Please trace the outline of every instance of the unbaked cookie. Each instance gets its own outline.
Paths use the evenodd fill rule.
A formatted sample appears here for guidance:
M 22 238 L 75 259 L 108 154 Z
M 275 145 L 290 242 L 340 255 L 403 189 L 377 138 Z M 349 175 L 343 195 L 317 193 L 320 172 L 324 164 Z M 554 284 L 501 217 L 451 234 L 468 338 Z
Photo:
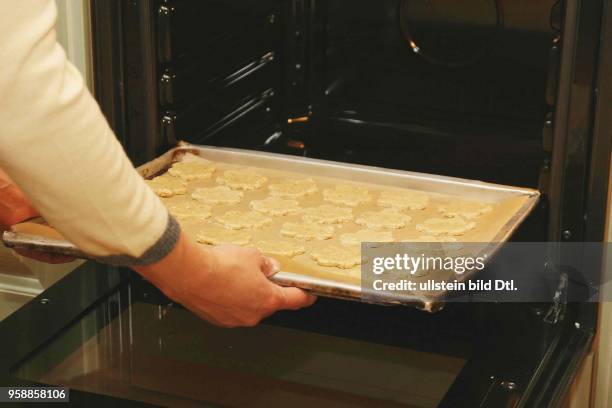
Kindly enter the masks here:
M 371 242 L 375 243 L 380 242 L 393 242 L 394 240 L 391 232 L 387 231 L 365 230 L 361 230 L 354 233 L 345 233 L 340 236 L 340 242 L 345 245 L 360 245 L 364 242 Z
M 187 200 L 189 199 L 175 202 L 164 202 L 170 213 L 178 219 L 195 218 L 206 219 L 211 217 L 211 208 L 210 206 L 195 200 Z
M 492 211 L 492 206 L 485 204 L 471 201 L 457 200 L 439 206 L 438 209 L 444 216 L 450 218 L 458 216 L 470 220 L 478 217 Z
M 198 180 L 203 180 L 210 179 L 216 169 L 216 165 L 213 163 L 202 161 L 189 161 L 185 162 L 180 162 L 174 163 L 168 172 L 171 176 L 180 178 L 187 181 Z
M 212 205 L 217 204 L 222 204 L 231 205 L 240 203 L 243 197 L 243 193 L 239 191 L 235 191 L 225 186 L 216 186 L 218 187 L 206 188 L 198 188 L 191 194 L 192 198 L 201 202 Z
M 259 249 L 263 253 L 273 255 L 289 257 L 294 257 L 305 253 L 305 249 L 303 245 L 293 241 L 285 239 L 280 239 L 272 241 L 260 241 L 255 244 L 255 247 Z
M 214 245 L 239 245 L 243 246 L 249 244 L 251 240 L 251 235 L 244 231 L 240 231 L 224 228 L 220 226 L 212 224 L 206 224 L 198 234 L 196 238 L 199 243 Z
M 304 210 L 303 221 L 325 224 L 335 224 L 350 221 L 353 219 L 353 214 L 351 208 L 342 207 L 324 204 L 317 207 L 308 208 Z
M 287 199 L 283 199 L 278 197 L 269 197 L 263 200 L 255 200 L 250 203 L 251 208 L 257 211 L 274 216 L 281 216 L 295 213 L 300 211 L 300 206 L 298 201 L 294 200 Z
M 150 180 L 145 180 L 154 193 L 161 197 L 167 198 L 176 195 L 182 195 L 186 194 L 187 190 L 186 185 L 184 181 L 167 175 L 163 175 Z
M 261 228 L 266 225 L 271 224 L 272 219 L 259 212 L 253 211 L 230 211 L 221 216 L 216 217 L 216 221 L 224 225 L 225 227 L 233 229 L 240 229 Z
M 331 226 L 323 225 L 315 223 L 306 223 L 308 222 L 300 223 L 289 222 L 282 225 L 280 232 L 283 235 L 289 237 L 307 240 L 325 240 L 333 238 L 334 228 Z
M 339 185 L 335 187 L 323 190 L 323 196 L 324 200 L 335 204 L 345 205 L 353 207 L 371 200 L 370 192 L 365 188 L 359 186 L 347 185 Z
M 299 198 L 315 193 L 318 189 L 314 180 L 310 179 L 288 179 L 276 184 L 272 184 L 268 186 L 271 195 L 274 196 L 289 198 Z
M 223 175 L 217 178 L 217 182 L 230 188 L 236 190 L 256 190 L 262 187 L 267 181 L 268 178 L 250 169 L 244 169 L 242 170 L 228 170 L 223 173 Z
M 337 244 L 332 244 L 330 245 L 320 246 L 312 250 L 310 254 L 312 259 L 321 266 L 328 267 L 335 267 L 343 269 L 349 269 L 362 263 L 361 252 L 360 247 L 351 246 L 349 247 Z
M 389 190 L 387 191 L 381 191 L 377 204 L 383 207 L 389 207 L 397 209 L 423 210 L 427 207 L 429 200 L 428 196 L 425 194 L 420 192 L 409 190 Z
M 473 222 L 469 222 L 459 217 L 455 217 L 453 218 L 431 218 L 416 226 L 417 230 L 426 234 L 437 236 L 443 235 L 460 236 L 475 228 L 476 224 Z
M 387 210 L 363 212 L 356 220 L 357 224 L 366 226 L 370 228 L 381 229 L 385 228 L 396 229 L 404 228 L 411 221 L 411 217 L 401 213 L 393 209 L 385 209 Z

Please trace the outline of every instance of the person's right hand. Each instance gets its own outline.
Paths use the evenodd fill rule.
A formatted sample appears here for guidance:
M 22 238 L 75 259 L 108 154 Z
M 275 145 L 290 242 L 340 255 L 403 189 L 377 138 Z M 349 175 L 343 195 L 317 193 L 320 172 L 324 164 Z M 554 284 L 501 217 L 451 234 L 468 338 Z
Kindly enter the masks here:
M 156 264 L 134 269 L 155 285 L 170 298 L 178 302 L 202 318 L 216 325 L 224 327 L 255 326 L 264 318 L 280 310 L 295 310 L 309 306 L 315 301 L 316 297 L 296 288 L 284 288 L 273 283 L 267 278 L 278 271 L 278 264 L 255 249 L 231 246 L 205 247 L 194 242 L 182 233 L 175 248 L 166 258 Z

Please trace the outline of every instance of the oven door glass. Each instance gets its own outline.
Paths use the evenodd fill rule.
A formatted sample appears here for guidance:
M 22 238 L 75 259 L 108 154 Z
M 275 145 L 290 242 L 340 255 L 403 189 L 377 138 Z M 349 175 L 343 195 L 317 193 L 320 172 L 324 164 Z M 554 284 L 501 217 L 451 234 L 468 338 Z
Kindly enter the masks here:
M 26 380 L 65 386 L 72 389 L 164 406 L 191 406 L 200 402 L 229 406 L 386 406 L 433 407 L 438 405 L 465 364 L 464 359 L 333 335 L 329 335 L 271 324 L 245 329 L 220 329 L 200 320 L 185 309 L 169 304 L 149 287 L 141 283 L 132 283 L 112 295 L 15 369 L 12 375 Z

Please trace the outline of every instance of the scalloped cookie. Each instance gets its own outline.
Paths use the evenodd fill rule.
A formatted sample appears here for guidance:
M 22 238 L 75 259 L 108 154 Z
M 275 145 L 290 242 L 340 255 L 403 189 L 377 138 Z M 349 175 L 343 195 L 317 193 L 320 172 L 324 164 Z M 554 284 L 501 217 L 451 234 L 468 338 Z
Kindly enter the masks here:
M 492 206 L 487 204 L 480 203 L 472 201 L 457 200 L 439 206 L 438 209 L 444 216 L 450 218 L 458 216 L 470 220 L 476 218 L 492 211 Z
M 352 208 L 341 207 L 332 205 L 325 204 L 317 207 L 306 208 L 303 212 L 303 220 L 307 222 L 311 222 L 323 224 L 334 224 L 351 221 L 353 218 Z
M 148 186 L 152 189 L 154 193 L 160 197 L 168 198 L 177 195 L 182 195 L 186 194 L 187 190 L 186 183 L 182 180 L 167 175 L 163 175 L 155 178 L 151 180 L 145 180 Z
M 208 224 L 197 234 L 196 238 L 197 242 L 212 245 L 239 245 L 243 246 L 249 244 L 251 240 L 251 236 L 248 232 L 223 228 L 223 227 L 213 224 Z
M 426 208 L 429 202 L 429 197 L 425 194 L 417 191 L 407 190 L 388 190 L 386 191 L 381 191 L 377 204 L 383 207 L 389 207 L 399 209 L 422 210 Z
M 216 217 L 216 221 L 231 229 L 240 229 L 261 228 L 272 223 L 272 219 L 269 217 L 259 212 L 253 211 L 227 211 L 224 215 Z
M 370 228 L 379 229 L 398 229 L 403 228 L 411 222 L 412 218 L 393 209 L 387 209 L 379 211 L 369 211 L 363 213 L 356 218 L 356 222 L 357 224 L 366 226 Z
M 195 200 L 183 200 L 176 202 L 164 202 L 170 213 L 178 219 L 195 218 L 206 219 L 210 218 L 212 214 L 210 206 Z
M 286 239 L 280 239 L 272 241 L 270 240 L 260 241 L 255 244 L 255 247 L 259 249 L 263 253 L 271 255 L 283 256 L 288 257 L 294 257 L 305 253 L 305 249 L 304 246 L 296 242 Z
M 371 196 L 368 190 L 364 187 L 349 185 L 338 185 L 333 188 L 323 189 L 323 199 L 334 204 L 346 205 L 353 207 L 371 200 Z
M 168 172 L 171 176 L 180 178 L 187 181 L 198 180 L 205 180 L 211 178 L 216 169 L 216 165 L 213 163 L 201 160 L 199 161 L 187 161 L 174 163 Z
M 293 238 L 303 239 L 308 241 L 311 240 L 325 240 L 333 238 L 334 227 L 315 223 L 306 223 L 308 222 L 301 223 L 287 222 L 281 228 L 280 233 L 285 236 Z
M 273 216 L 281 216 L 299 212 L 301 209 L 298 201 L 289 199 L 284 199 L 277 197 L 269 197 L 262 200 L 255 200 L 250 203 L 250 207 L 254 210 Z
M 212 205 L 217 204 L 222 204 L 231 205 L 240 203 L 243 197 L 243 193 L 239 191 L 235 191 L 225 186 L 216 186 L 218 187 L 204 188 L 199 188 L 194 191 L 191 196 L 194 199 L 201 202 Z
M 349 269 L 361 264 L 362 263 L 361 252 L 360 248 L 353 246 L 349 247 L 337 244 L 331 244 L 324 246 L 320 246 L 312 250 L 310 254 L 311 258 L 318 264 L 325 267 L 336 267 L 342 269 Z
M 428 235 L 432 235 L 437 236 L 444 235 L 459 236 L 464 234 L 475 228 L 476 223 L 467 221 L 459 217 L 452 218 L 432 218 L 425 220 L 422 224 L 417 224 L 416 229 Z
M 244 169 L 242 170 L 227 170 L 222 175 L 217 178 L 217 183 L 228 187 L 235 190 L 256 190 L 262 187 L 267 181 L 268 178 L 250 169 Z
M 318 191 L 318 188 L 314 180 L 310 179 L 286 179 L 279 183 L 269 185 L 268 187 L 271 195 L 283 198 L 300 198 L 314 193 Z

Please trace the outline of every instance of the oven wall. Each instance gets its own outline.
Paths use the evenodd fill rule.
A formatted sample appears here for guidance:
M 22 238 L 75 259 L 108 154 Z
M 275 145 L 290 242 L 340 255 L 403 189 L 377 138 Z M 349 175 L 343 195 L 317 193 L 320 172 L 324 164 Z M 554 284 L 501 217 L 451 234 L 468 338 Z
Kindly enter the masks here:
M 463 2 L 445 1 L 428 2 L 387 0 L 372 2 L 355 2 L 348 0 L 321 0 L 314 3 L 316 19 L 323 21 L 315 49 L 322 51 L 314 57 L 320 85 L 314 101 L 313 128 L 309 145 L 309 154 L 363 163 L 533 187 L 538 187 L 540 169 L 547 157 L 543 144 L 543 129 L 553 101 L 547 99 L 547 88 L 557 71 L 551 60 L 552 41 L 558 35 L 554 0 L 472 1 Z M 421 53 L 415 53 L 415 40 Z

